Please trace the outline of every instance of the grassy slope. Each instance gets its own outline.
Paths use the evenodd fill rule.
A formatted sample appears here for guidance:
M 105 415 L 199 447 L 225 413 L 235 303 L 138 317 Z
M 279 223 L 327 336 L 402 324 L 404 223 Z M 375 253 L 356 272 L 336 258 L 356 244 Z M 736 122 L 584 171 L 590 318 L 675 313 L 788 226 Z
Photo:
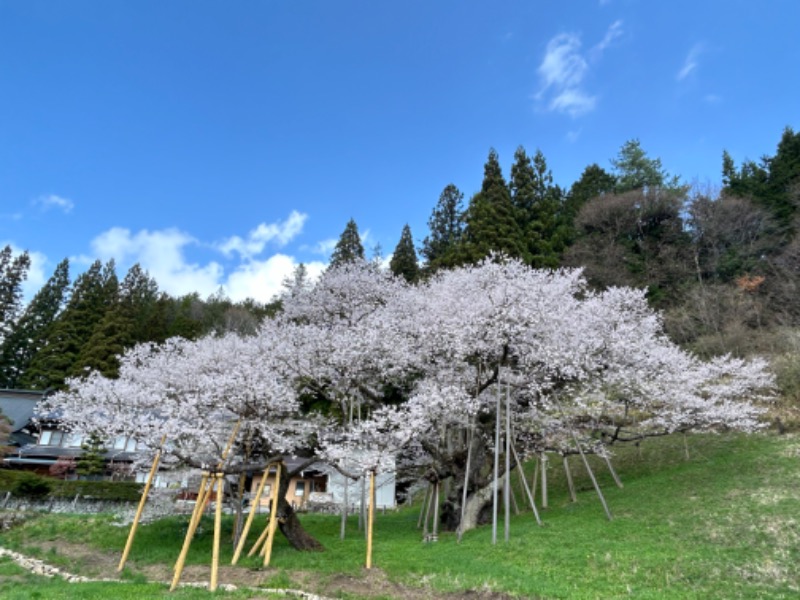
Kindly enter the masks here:
M 640 598 L 788 598 L 800 596 L 800 526 L 797 519 L 800 478 L 800 438 L 793 436 L 690 436 L 691 461 L 684 460 L 681 437 L 648 440 L 641 449 L 620 448 L 614 462 L 626 488 L 617 490 L 606 470 L 594 462 L 615 520 L 609 523 L 576 456 L 572 458 L 580 502 L 569 504 L 560 464 L 550 464 L 550 509 L 541 513 L 546 525 L 540 529 L 529 514 L 512 517 L 511 541 L 492 546 L 490 526 L 468 533 L 460 546 L 452 534 L 441 535 L 437 544 L 422 544 L 416 527 L 418 508 L 377 516 L 374 563 L 396 581 L 441 591 L 488 589 L 529 597 L 562 598 L 611 598 L 629 596 Z M 361 575 L 365 544 L 352 519 L 348 540 L 338 540 L 338 518 L 311 514 L 302 518 L 306 526 L 328 548 L 325 553 L 303 554 L 292 551 L 283 539 L 277 537 L 272 564 L 277 570 L 315 572 L 323 583 L 339 574 Z M 110 526 L 110 517 L 67 517 L 48 515 L 2 535 L 0 545 L 35 552 L 36 544 L 55 539 L 93 545 L 100 550 L 120 552 L 127 530 Z M 176 518 L 140 528 L 131 558 L 135 564 L 157 563 L 172 564 L 179 550 L 186 518 Z M 208 519 L 192 548 L 188 563 L 208 563 L 213 526 Z M 257 566 L 256 560 L 243 558 L 242 568 Z M 226 543 L 222 559 L 230 561 L 231 549 Z M 58 563 L 58 556 L 43 558 Z

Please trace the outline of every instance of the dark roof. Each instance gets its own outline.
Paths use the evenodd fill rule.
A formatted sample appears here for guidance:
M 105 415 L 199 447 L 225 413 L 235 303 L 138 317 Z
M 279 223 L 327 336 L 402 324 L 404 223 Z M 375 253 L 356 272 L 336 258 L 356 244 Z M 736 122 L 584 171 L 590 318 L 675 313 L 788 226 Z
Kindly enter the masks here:
M 42 399 L 44 393 L 40 391 L 16 390 L 10 390 L 4 389 L 0 391 L 0 409 L 5 416 L 11 421 L 12 432 L 16 432 L 28 425 L 34 415 L 37 403 Z

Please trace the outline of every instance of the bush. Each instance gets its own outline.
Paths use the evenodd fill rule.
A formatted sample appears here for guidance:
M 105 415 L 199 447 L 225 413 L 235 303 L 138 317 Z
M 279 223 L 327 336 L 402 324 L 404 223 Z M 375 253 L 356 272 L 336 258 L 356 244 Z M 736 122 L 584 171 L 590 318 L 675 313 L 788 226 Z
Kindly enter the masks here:
M 11 492 L 15 495 L 33 498 L 41 498 L 48 495 L 51 490 L 51 485 L 47 480 L 32 474 L 26 474 L 26 476 L 18 479 Z

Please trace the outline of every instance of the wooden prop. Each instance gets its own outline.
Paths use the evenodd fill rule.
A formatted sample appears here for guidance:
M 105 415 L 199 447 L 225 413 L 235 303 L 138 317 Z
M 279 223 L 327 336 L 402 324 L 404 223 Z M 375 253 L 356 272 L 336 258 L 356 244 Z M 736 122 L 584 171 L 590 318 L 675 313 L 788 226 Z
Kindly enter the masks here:
M 210 591 L 216 591 L 218 584 L 219 554 L 221 533 L 221 525 L 224 479 L 222 473 L 216 473 L 216 497 L 215 516 L 212 555 L 211 576 L 209 586 Z
M 375 472 L 373 469 L 370 474 L 369 504 L 367 522 L 367 544 L 366 569 L 372 569 L 373 532 L 374 514 L 375 490 Z
M 510 538 L 510 509 L 511 499 L 510 458 L 510 440 L 511 436 L 510 425 L 510 387 L 507 383 L 506 389 L 505 424 L 505 455 L 504 508 L 505 513 L 504 526 L 504 539 L 507 544 Z
M 121 572 L 129 555 L 138 525 L 152 484 L 158 469 L 163 446 L 166 440 L 165 434 L 161 439 L 159 447 L 156 453 L 146 481 L 136 513 L 134 517 L 122 556 L 116 571 Z
M 572 433 L 571 431 L 572 437 L 577 447 L 581 457 L 596 491 L 609 521 L 613 520 L 613 517 L 610 511 L 597 481 L 585 455 L 573 430 Z
M 434 491 L 433 484 L 429 482 L 428 488 L 428 492 L 426 495 L 427 500 L 427 504 L 425 510 L 424 522 L 423 527 L 423 541 L 428 542 L 430 537 L 429 530 L 429 524 L 431 507 L 434 502 Z
M 204 471 L 194 509 L 189 525 L 184 543 L 174 569 L 175 573 L 171 584 L 170 591 L 174 591 L 178 584 L 185 564 L 185 560 L 187 555 L 194 535 L 201 518 L 205 503 L 213 487 L 213 481 L 210 481 L 210 473 Z M 217 473 L 220 473 L 234 442 L 239 430 L 242 420 L 238 420 L 235 425 L 224 449 L 217 467 Z
M 257 512 L 266 482 L 268 477 L 270 466 L 268 466 L 264 473 L 257 489 L 255 497 L 251 504 L 249 513 L 242 532 L 241 533 L 231 564 L 234 565 L 237 563 L 244 546 L 255 516 Z
M 432 527 L 432 532 L 431 541 L 438 541 L 438 514 L 440 498 L 440 486 L 441 484 L 438 480 L 435 485 L 434 492 L 434 507 Z
M 268 530 L 267 540 L 265 544 L 264 562 L 263 566 L 269 566 L 277 521 L 277 511 L 279 495 L 280 491 L 281 463 L 278 463 L 276 470 L 276 483 L 273 491 Z
M 522 481 L 528 497 L 529 503 L 535 516 L 538 525 L 543 525 L 536 507 L 534 499 L 535 495 L 535 491 L 532 492 L 525 478 L 521 463 L 514 445 L 512 444 L 511 448 L 515 461 L 520 472 L 520 477 Z
M 617 486 L 622 489 L 624 486 L 621 480 L 616 472 L 610 459 L 608 456 L 602 456 Z
M 567 455 L 566 454 L 562 456 L 563 460 L 563 464 L 567 481 L 570 498 L 573 503 L 577 502 L 576 492 L 571 471 Z
M 459 524 L 457 536 L 457 542 L 460 543 L 463 533 L 463 524 L 465 516 L 468 487 L 471 464 L 472 446 L 474 431 L 475 430 L 471 429 L 468 438 L 468 449 L 465 473 L 465 478 L 462 496 L 461 518 Z
M 345 476 L 344 482 L 343 499 L 343 505 L 341 514 L 340 533 L 340 539 L 343 540 L 345 539 L 347 519 L 348 513 L 348 506 L 349 500 L 348 496 L 349 490 L 349 477 Z
M 498 490 L 499 468 L 500 427 L 501 409 L 500 391 L 498 383 L 496 398 L 496 416 L 495 439 L 494 455 L 493 474 L 493 492 L 492 543 L 494 546 L 497 542 L 498 510 Z
M 426 513 L 426 508 L 428 504 L 429 500 L 429 495 L 431 491 L 430 483 L 425 489 L 425 493 L 421 507 L 417 525 L 418 530 L 423 524 L 423 519 Z
M 252 556 L 259 550 L 266 539 L 269 531 L 269 516 L 267 519 L 267 524 L 264 528 L 262 532 L 248 553 L 248 557 Z M 263 556 L 263 552 L 259 552 L 259 556 Z
M 548 459 L 546 453 L 542 451 L 541 458 L 541 484 L 542 488 L 541 492 L 542 500 L 542 509 L 544 510 L 548 509 L 548 498 L 547 475 L 547 467 Z

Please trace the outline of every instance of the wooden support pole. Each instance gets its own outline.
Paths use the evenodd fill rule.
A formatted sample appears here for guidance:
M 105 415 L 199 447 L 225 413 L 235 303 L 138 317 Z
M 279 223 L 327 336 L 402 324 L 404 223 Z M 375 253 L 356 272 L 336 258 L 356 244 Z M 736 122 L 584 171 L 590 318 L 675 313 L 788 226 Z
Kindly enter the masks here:
M 429 539 L 429 526 L 431 506 L 432 506 L 434 499 L 433 484 L 429 482 L 428 489 L 427 500 L 427 504 L 425 509 L 425 513 L 423 527 L 423 539 L 426 543 Z
M 524 472 L 522 468 L 522 464 L 517 453 L 514 445 L 512 443 L 511 449 L 521 476 L 522 481 L 528 497 L 529 503 L 535 516 L 537 522 L 541 527 L 542 523 L 540 517 L 535 505 L 535 491 L 532 492 L 524 476 Z
M 494 454 L 493 475 L 493 494 L 492 517 L 492 543 L 494 546 L 497 542 L 498 516 L 498 492 L 500 440 L 501 401 L 500 396 L 500 389 L 498 384 L 496 396 L 496 415 L 495 438 Z
M 567 481 L 570 498 L 573 503 L 577 502 L 576 492 L 571 471 L 567 455 L 565 454 L 563 457 L 563 464 Z
M 542 500 L 542 509 L 544 510 L 548 509 L 548 498 L 547 475 L 547 469 L 548 459 L 546 453 L 542 451 L 541 458 L 541 484 L 542 488 L 541 492 Z
M 441 482 L 437 481 L 435 485 L 434 492 L 434 509 L 432 527 L 432 541 L 438 541 L 439 510 L 440 496 L 440 490 Z
M 340 533 L 340 539 L 345 540 L 347 518 L 348 514 L 348 504 L 349 500 L 348 495 L 349 481 L 349 477 L 345 476 L 344 484 L 343 497 L 343 505 L 341 514 Z
M 211 576 L 209 586 L 210 591 L 216 591 L 218 584 L 219 556 L 221 533 L 222 524 L 221 520 L 222 514 L 223 490 L 224 486 L 224 478 L 222 473 L 216 473 L 216 499 L 214 529 L 212 555 Z
M 622 482 L 614 468 L 609 457 L 604 454 L 603 458 L 618 488 L 622 489 L 624 486 Z
M 155 456 L 145 484 L 139 504 L 131 526 L 130 530 L 122 556 L 116 571 L 121 572 L 129 555 L 139 522 L 151 487 L 157 472 L 163 446 L 167 437 L 163 435 L 160 444 Z
M 179 582 L 193 537 L 200 520 L 203 510 L 203 503 L 206 497 L 206 490 L 209 479 L 209 472 L 204 472 L 202 476 L 194 509 L 189 522 L 184 542 L 177 561 L 174 567 L 174 574 L 170 589 L 170 591 L 174 591 Z
M 431 491 L 430 483 L 426 488 L 421 507 L 417 525 L 418 530 L 423 524 L 423 520 L 426 514 L 426 508 L 428 504 L 429 500 L 429 495 Z
M 585 467 L 586 468 L 594 487 L 603 507 L 608 520 L 613 520 L 613 517 L 610 511 L 597 481 L 585 455 L 573 430 L 572 433 L 572 437 L 577 447 Z
M 269 519 L 268 517 L 267 522 L 262 532 L 248 553 L 248 557 L 253 556 L 262 545 L 266 539 L 269 529 Z M 259 552 L 260 557 L 263 553 Z
M 367 525 L 368 532 L 367 535 L 367 544 L 366 569 L 372 569 L 373 533 L 374 512 L 375 490 L 375 473 L 373 469 L 370 473 L 369 510 L 368 508 Z
M 269 566 L 277 521 L 277 511 L 280 488 L 281 468 L 282 464 L 278 463 L 276 470 L 276 478 L 272 498 L 272 502 L 270 512 L 267 541 L 265 542 L 264 566 Z
M 468 492 L 469 476 L 471 465 L 473 434 L 473 430 L 470 430 L 467 443 L 468 443 L 467 461 L 466 462 L 464 487 L 463 488 L 462 497 L 461 516 L 458 529 L 457 537 L 457 541 L 459 544 L 463 535 L 464 528 L 463 524 L 466 512 L 466 505 Z
M 234 565 L 237 563 L 244 546 L 254 518 L 260 504 L 261 497 L 268 477 L 270 467 L 268 466 L 266 469 L 257 489 L 255 497 L 251 503 L 250 510 L 244 527 L 239 539 L 231 564 Z
M 510 421 L 510 387 L 507 383 L 506 388 L 505 423 L 505 458 L 504 497 L 504 541 L 508 544 L 510 537 L 510 514 L 511 494 L 510 461 L 511 430 Z
M 538 487 L 540 464 L 538 455 L 534 463 L 534 472 L 532 478 L 531 484 L 532 494 L 535 499 L 537 493 Z

